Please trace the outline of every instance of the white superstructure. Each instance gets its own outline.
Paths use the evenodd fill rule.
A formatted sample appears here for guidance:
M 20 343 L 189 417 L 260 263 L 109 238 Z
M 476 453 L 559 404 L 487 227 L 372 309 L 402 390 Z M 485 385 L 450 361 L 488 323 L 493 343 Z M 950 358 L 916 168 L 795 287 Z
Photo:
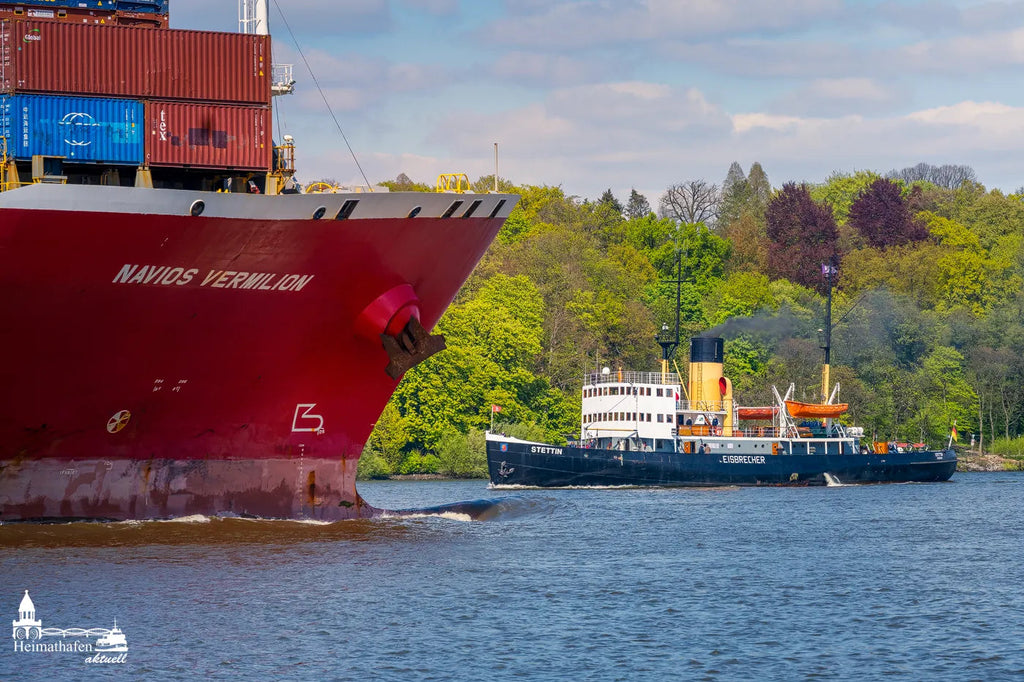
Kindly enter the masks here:
M 606 368 L 600 372 L 592 372 L 584 377 L 582 392 L 582 412 L 581 441 L 599 448 L 658 451 L 672 451 L 674 447 L 677 407 L 681 392 L 681 383 L 677 374 L 615 371 Z

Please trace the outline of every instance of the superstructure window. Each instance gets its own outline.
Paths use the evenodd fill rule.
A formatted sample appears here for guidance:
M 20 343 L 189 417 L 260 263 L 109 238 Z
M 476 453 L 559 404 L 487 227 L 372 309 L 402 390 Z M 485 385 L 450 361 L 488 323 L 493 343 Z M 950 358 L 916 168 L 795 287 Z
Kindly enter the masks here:
M 659 423 L 663 423 L 663 415 L 659 413 L 657 416 L 657 422 Z

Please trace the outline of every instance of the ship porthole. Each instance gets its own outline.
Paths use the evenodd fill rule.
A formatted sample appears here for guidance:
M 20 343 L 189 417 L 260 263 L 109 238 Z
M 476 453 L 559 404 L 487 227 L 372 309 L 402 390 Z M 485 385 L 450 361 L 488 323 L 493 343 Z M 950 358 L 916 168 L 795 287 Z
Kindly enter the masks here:
M 323 206 L 319 206 L 312 214 L 312 220 L 319 220 L 323 218 L 326 213 L 327 208 Z
M 190 214 L 194 217 L 198 217 L 204 212 L 205 208 L 205 202 L 202 200 L 195 200 L 191 205 L 190 210 Z
M 421 212 L 422 208 L 421 206 L 416 206 L 409 212 L 408 217 L 409 218 L 414 218 Z

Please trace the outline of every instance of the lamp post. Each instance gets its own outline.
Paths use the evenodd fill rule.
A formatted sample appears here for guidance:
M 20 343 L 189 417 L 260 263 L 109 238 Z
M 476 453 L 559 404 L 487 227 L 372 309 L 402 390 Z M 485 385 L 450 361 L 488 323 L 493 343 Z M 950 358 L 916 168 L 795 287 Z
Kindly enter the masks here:
M 655 339 L 662 349 L 662 358 L 661 362 L 662 370 L 662 384 L 668 384 L 669 362 L 675 349 L 679 346 L 678 330 L 673 334 L 667 323 L 663 323 L 660 334 Z

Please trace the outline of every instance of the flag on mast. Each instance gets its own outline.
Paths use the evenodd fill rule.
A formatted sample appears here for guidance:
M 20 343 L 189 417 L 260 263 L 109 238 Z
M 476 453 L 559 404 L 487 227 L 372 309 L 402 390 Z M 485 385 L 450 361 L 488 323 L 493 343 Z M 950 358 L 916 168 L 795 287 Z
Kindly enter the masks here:
M 958 432 L 956 426 L 956 422 L 954 421 L 951 428 L 951 435 L 952 439 L 954 442 L 958 442 Z
M 501 411 L 502 407 L 495 404 L 492 404 L 492 413 L 497 413 Z

